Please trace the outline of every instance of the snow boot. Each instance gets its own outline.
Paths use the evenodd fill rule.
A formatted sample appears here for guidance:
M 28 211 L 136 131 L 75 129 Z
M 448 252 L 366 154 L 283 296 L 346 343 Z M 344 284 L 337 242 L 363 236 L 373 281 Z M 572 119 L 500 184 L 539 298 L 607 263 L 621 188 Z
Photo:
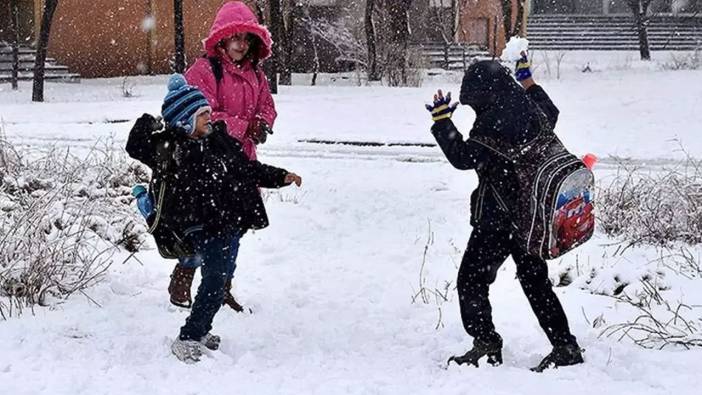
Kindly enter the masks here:
M 584 362 L 582 354 L 582 349 L 577 345 L 573 345 L 555 346 L 550 354 L 549 354 L 542 360 L 540 364 L 530 370 L 536 372 L 542 372 L 547 369 L 557 368 L 563 366 L 567 366 L 579 364 Z
M 218 350 L 219 346 L 221 342 L 221 338 L 208 332 L 208 333 L 203 336 L 199 341 L 199 343 L 208 349 L 214 351 Z
M 168 287 L 168 291 L 170 295 L 170 302 L 174 305 L 185 308 L 190 308 L 192 305 L 191 288 L 196 268 L 186 268 L 178 264 L 177 263 L 170 277 L 171 279 Z
M 225 290 L 224 297 L 222 305 L 227 305 L 237 313 L 241 313 L 246 310 L 250 313 L 252 313 L 252 309 L 246 309 L 240 304 L 236 300 L 231 292 L 232 286 L 231 280 L 225 286 Z
M 473 365 L 478 368 L 478 360 L 487 355 L 487 362 L 493 366 L 498 366 L 503 363 L 502 354 L 502 342 L 486 342 L 478 339 L 474 339 L 473 348 L 461 356 L 452 356 L 448 361 L 449 365 L 452 361 L 459 365 L 466 364 Z
M 171 345 L 171 350 L 174 355 L 181 361 L 188 364 L 192 364 L 198 362 L 202 356 L 201 343 L 193 340 L 181 340 L 179 336 Z

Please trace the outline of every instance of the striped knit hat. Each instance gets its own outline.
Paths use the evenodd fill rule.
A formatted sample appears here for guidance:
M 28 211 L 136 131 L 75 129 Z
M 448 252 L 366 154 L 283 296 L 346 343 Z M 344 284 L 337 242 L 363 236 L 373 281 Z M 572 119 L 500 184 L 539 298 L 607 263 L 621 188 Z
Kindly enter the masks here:
M 162 117 L 168 126 L 183 129 L 187 134 L 191 134 L 194 130 L 196 117 L 206 111 L 211 111 L 208 101 L 200 90 L 193 86 L 188 85 L 182 74 L 173 74 L 170 78 L 168 84 L 168 92 L 164 100 L 162 107 Z

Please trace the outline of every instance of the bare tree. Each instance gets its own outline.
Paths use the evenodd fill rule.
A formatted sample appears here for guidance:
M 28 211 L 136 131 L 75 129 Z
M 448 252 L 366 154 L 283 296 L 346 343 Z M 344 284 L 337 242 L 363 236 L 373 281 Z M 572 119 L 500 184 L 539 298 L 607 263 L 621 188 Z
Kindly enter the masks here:
M 386 7 L 389 18 L 389 39 L 387 51 L 387 63 L 386 68 L 389 84 L 392 86 L 406 85 L 408 80 L 408 39 L 410 34 L 409 25 L 409 9 L 413 0 L 386 0 Z
M 174 21 L 175 35 L 174 39 L 175 47 L 175 53 L 174 68 L 176 73 L 184 73 L 186 64 L 185 55 L 185 40 L 183 16 L 183 0 L 174 0 Z
M 639 41 L 639 47 L 641 58 L 641 60 L 651 60 L 647 28 L 651 18 L 648 15 L 648 10 L 652 0 L 626 0 L 635 18 L 635 23 Z
M 517 14 L 515 22 L 512 31 L 512 36 L 524 36 L 526 27 L 526 16 L 525 14 L 526 10 L 526 6 L 527 0 L 517 0 Z
M 10 5 L 12 39 L 12 68 L 11 81 L 13 91 L 18 89 L 19 69 L 19 43 L 20 39 L 19 34 L 19 10 L 17 0 L 11 0 Z
M 275 64 L 275 60 L 273 57 L 270 62 L 265 62 L 263 65 L 264 72 L 269 83 L 270 90 L 272 94 L 277 94 L 278 90 L 277 72 Z M 257 16 L 260 23 L 266 25 L 270 25 L 270 18 L 267 18 L 265 13 L 266 5 L 266 0 L 257 0 L 252 2 L 248 2 L 249 6 L 253 8 Z
M 451 47 L 454 42 L 454 38 L 456 33 L 456 19 L 458 11 L 458 0 L 438 0 L 437 6 L 432 7 L 434 14 L 433 16 L 436 22 L 443 41 L 443 47 L 444 63 L 443 68 L 448 70 L 450 65 L 449 57 Z
M 280 68 L 279 70 L 280 76 L 279 85 L 292 85 L 292 63 L 294 34 L 296 21 L 303 17 L 302 13 L 303 7 L 294 0 L 287 0 L 282 11 L 283 19 L 282 34 L 278 40 L 281 41 L 282 51 L 280 58 Z
M 449 44 L 453 42 L 455 37 L 457 24 L 455 22 L 458 10 L 458 0 L 439 0 L 439 3 L 437 7 L 433 7 L 435 14 L 434 16 L 439 25 L 438 28 L 444 42 L 444 43 Z
M 381 81 L 381 74 L 377 62 L 377 56 L 376 35 L 373 18 L 376 2 L 376 0 L 366 0 L 365 17 L 365 30 L 368 52 L 367 67 L 368 81 Z
M 512 34 L 512 4 L 513 0 L 501 0 L 502 11 L 503 27 L 505 35 L 505 39 L 508 41 Z
M 269 24 L 274 45 L 273 46 L 273 53 L 272 57 L 274 73 L 274 77 L 277 93 L 278 77 L 278 73 L 282 71 L 284 61 L 283 56 L 284 46 L 283 38 L 285 34 L 284 21 L 282 6 L 280 0 L 268 0 L 269 10 Z
M 525 9 L 526 5 L 526 0 L 501 0 L 503 21 L 503 26 L 505 34 L 505 39 L 508 40 L 514 36 L 520 36 L 523 34 Z M 514 24 L 512 20 L 513 3 L 516 3 L 517 7 L 517 13 Z
M 357 36 L 343 19 L 339 19 L 332 21 L 322 19 L 310 18 L 306 18 L 307 29 L 312 37 L 316 40 L 320 40 L 332 46 L 338 54 L 335 60 L 340 63 L 348 64 L 367 69 L 367 58 L 368 53 L 366 45 L 361 38 Z
M 50 35 L 51 24 L 56 9 L 58 5 L 59 0 L 45 0 L 43 8 L 40 30 L 39 39 L 37 43 L 37 50 L 34 67 L 33 88 L 32 100 L 36 102 L 44 102 L 44 88 L 45 64 Z

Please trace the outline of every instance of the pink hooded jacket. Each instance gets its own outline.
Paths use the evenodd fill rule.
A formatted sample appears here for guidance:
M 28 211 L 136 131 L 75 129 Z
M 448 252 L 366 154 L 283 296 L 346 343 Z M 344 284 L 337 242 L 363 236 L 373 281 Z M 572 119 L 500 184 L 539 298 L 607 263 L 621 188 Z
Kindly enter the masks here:
M 208 56 L 218 56 L 222 62 L 223 78 L 217 83 L 210 62 L 207 58 L 199 58 L 184 74 L 189 84 L 198 87 L 204 94 L 213 110 L 212 117 L 213 121 L 222 120 L 226 123 L 228 132 L 233 137 L 240 141 L 247 156 L 252 160 L 256 159 L 256 145 L 247 134 L 248 124 L 259 117 L 272 127 L 277 115 L 266 77 L 262 70 L 247 60 L 239 65 L 233 63 L 228 57 L 219 55 L 215 47 L 221 40 L 241 32 L 251 33 L 257 36 L 261 42 L 256 53 L 252 54 L 257 60 L 262 61 L 270 56 L 272 43 L 269 31 L 259 23 L 252 11 L 243 2 L 233 1 L 223 5 L 218 12 L 209 34 L 202 44 Z

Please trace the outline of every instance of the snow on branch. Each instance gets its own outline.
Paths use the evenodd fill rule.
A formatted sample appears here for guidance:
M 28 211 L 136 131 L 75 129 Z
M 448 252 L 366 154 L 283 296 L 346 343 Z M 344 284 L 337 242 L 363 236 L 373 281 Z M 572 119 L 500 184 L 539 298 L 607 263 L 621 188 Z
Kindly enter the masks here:
M 0 135 L 0 319 L 20 315 L 24 308 L 50 304 L 78 293 L 88 296 L 86 290 L 100 281 L 112 262 L 114 253 L 120 248 L 135 252 L 146 241 L 146 230 L 143 222 L 129 205 L 132 200 L 129 189 L 134 183 L 148 181 L 147 169 L 137 164 L 128 162 L 123 152 L 107 147 L 100 149 L 96 145 L 86 158 L 78 158 L 65 151 L 54 149 L 40 153 L 21 153 Z

